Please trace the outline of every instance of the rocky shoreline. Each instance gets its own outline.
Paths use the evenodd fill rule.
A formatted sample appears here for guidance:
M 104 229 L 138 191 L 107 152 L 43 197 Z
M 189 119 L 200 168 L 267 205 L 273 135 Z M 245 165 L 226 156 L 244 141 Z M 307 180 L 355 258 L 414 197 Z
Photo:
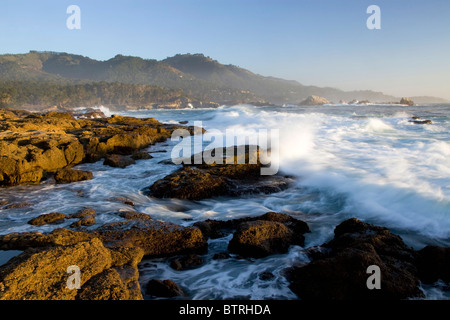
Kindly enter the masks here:
M 310 232 L 308 225 L 304 222 L 282 213 L 269 212 L 261 216 L 226 220 L 205 220 L 188 227 L 155 220 L 145 214 L 133 212 L 119 212 L 124 221 L 102 225 L 92 230 L 58 228 L 48 233 L 32 232 L 7 234 L 0 237 L 0 250 L 17 250 L 24 251 L 0 268 L 0 300 L 142 300 L 145 294 L 156 297 L 179 297 L 190 298 L 184 293 L 190 288 L 182 288 L 170 279 L 151 279 L 144 289 L 140 287 L 138 265 L 144 259 L 165 257 L 172 268 L 181 271 L 198 267 L 206 263 L 200 256 L 208 251 L 208 238 L 218 238 L 232 234 L 227 251 L 216 254 L 213 259 L 257 259 L 274 254 L 286 253 L 290 246 L 304 246 L 304 233 Z M 419 287 L 421 283 L 433 283 L 439 280 L 450 282 L 450 247 L 429 246 L 417 251 L 405 245 L 401 238 L 385 228 L 368 224 L 354 218 L 346 220 L 337 226 L 332 240 L 319 246 L 305 249 L 312 262 L 286 267 L 285 273 L 290 289 L 302 300 L 379 300 L 419 299 L 425 297 Z M 381 290 L 369 290 L 366 284 L 369 275 L 366 268 L 376 264 L 381 270 Z M 74 265 L 81 269 L 80 290 L 72 290 L 67 285 L 69 275 L 66 270 Z M 274 277 L 268 272 L 264 277 Z
M 44 179 L 54 176 L 57 182 L 72 182 L 86 180 L 92 176 L 88 173 L 77 172 L 70 169 L 74 166 L 86 162 L 94 162 L 106 157 L 106 164 L 113 166 L 124 167 L 133 163 L 135 158 L 140 158 L 136 154 L 140 149 L 165 140 L 170 137 L 173 131 L 184 126 L 163 124 L 153 118 L 145 119 L 140 119 L 115 115 L 109 118 L 83 119 L 75 119 L 72 114 L 52 112 L 43 114 L 38 114 L 20 110 L 0 109 L 0 186 L 8 186 L 21 184 L 38 183 Z
M 184 226 L 154 219 L 147 214 L 134 211 L 120 211 L 115 214 L 119 221 L 111 223 L 97 224 L 95 209 L 82 207 L 76 213 L 50 212 L 28 220 L 30 226 L 54 225 L 53 231 L 43 233 L 37 231 L 0 235 L 0 250 L 22 252 L 0 266 L 0 300 L 142 300 L 145 294 L 155 297 L 182 297 L 188 299 L 189 288 L 182 288 L 170 279 L 152 278 L 143 288 L 139 282 L 138 266 L 144 259 L 165 258 L 173 269 L 183 271 L 206 264 L 201 256 L 209 250 L 209 239 L 230 238 L 226 251 L 215 254 L 214 259 L 260 259 L 272 255 L 285 253 L 293 246 L 304 247 L 306 235 L 312 231 L 307 223 L 283 212 L 268 212 L 259 216 L 249 215 L 243 218 L 226 220 L 203 220 Z M 92 172 L 72 169 L 75 165 L 104 159 L 104 166 L 125 167 L 149 156 L 139 151 L 143 148 L 168 139 L 173 130 L 184 126 L 163 124 L 154 119 L 141 119 L 117 116 L 94 119 L 76 119 L 69 113 L 34 114 L 24 111 L 0 109 L 0 185 L 4 187 L 20 184 L 38 183 L 44 179 L 54 179 L 55 183 L 68 183 L 92 179 Z M 348 219 L 336 226 L 333 239 L 319 246 L 304 249 L 311 261 L 286 266 L 284 274 L 289 283 L 289 288 L 301 299 L 341 300 L 358 299 L 423 299 L 422 283 L 450 282 L 450 247 L 427 246 L 419 251 L 408 247 L 398 235 L 383 227 L 371 225 L 357 219 Z M 292 178 L 280 175 L 262 178 L 259 174 L 261 162 L 240 164 L 234 159 L 233 164 L 222 165 L 214 164 L 185 165 L 144 190 L 149 197 L 197 200 L 220 196 L 236 196 L 252 193 L 273 193 L 289 188 Z M 367 267 L 377 265 L 381 273 L 381 289 L 370 290 L 367 286 Z M 71 275 L 67 269 L 75 265 L 81 272 L 79 289 L 70 288 L 68 281 Z M 28 203 L 9 203 L 8 199 L 0 199 L 0 208 L 4 210 L 32 205 Z M 259 149 L 255 149 L 255 155 L 246 150 L 245 159 L 259 158 Z M 64 221 L 71 221 L 69 228 L 57 228 Z M 266 272 L 263 277 L 269 278 L 274 276 Z M 128 199 L 115 199 L 124 203 Z

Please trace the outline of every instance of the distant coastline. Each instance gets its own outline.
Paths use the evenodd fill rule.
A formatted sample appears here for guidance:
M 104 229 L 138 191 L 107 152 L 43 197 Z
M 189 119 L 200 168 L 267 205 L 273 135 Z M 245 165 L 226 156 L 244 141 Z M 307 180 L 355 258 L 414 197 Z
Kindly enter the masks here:
M 345 101 L 362 104 L 372 102 L 385 104 L 396 103 L 402 99 L 371 90 L 345 91 L 337 89 L 303 85 L 297 82 L 271 77 L 265 77 L 233 65 L 225 65 L 202 54 L 179 54 L 161 61 L 144 59 L 137 57 L 118 55 L 106 61 L 100 61 L 75 54 L 40 51 L 31 51 L 26 54 L 10 54 L 0 55 L 0 107 L 44 110 L 51 108 L 69 109 L 102 105 L 117 110 L 132 110 L 162 108 L 213 108 L 223 105 L 249 104 L 259 106 L 304 105 L 309 97 L 316 96 L 332 102 Z M 450 102 L 440 97 L 410 97 L 416 104 L 445 103 Z

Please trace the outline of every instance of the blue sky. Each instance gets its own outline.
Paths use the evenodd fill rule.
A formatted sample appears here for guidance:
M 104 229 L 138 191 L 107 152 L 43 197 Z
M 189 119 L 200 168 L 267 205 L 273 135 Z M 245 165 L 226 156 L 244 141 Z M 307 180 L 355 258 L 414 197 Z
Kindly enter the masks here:
M 272 0 L 129 0 L 123 1 L 87 0 L 0 0 L 0 53 L 25 53 L 31 50 L 43 50 L 60 51 L 79 54 L 106 61 L 117 54 L 131 55 L 160 60 L 178 53 L 203 53 L 222 63 L 237 65 L 263 75 L 295 80 L 307 85 L 331 86 L 346 90 L 370 89 L 398 96 L 431 95 L 450 98 L 450 0 L 298 0 L 294 1 Z M 81 30 L 70 30 L 66 28 L 67 7 L 74 4 L 81 8 Z M 366 27 L 367 7 L 374 4 L 381 8 L 381 30 L 370 30 Z

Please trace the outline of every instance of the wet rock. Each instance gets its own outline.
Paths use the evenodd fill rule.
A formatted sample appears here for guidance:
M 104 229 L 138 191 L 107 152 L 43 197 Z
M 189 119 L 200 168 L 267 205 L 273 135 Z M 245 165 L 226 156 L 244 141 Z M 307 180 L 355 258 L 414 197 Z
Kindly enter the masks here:
M 275 278 L 275 275 L 273 273 L 266 271 L 259 274 L 259 279 L 263 281 L 269 281 Z
M 131 211 L 124 211 L 119 213 L 119 216 L 125 219 L 130 220 L 140 219 L 145 220 L 152 220 L 152 219 L 148 214 Z
M 130 155 L 145 147 L 165 140 L 171 136 L 172 131 L 183 126 L 163 124 L 152 118 L 144 119 L 117 116 L 103 119 L 76 119 L 69 113 L 52 112 L 45 114 L 32 114 L 16 110 L 2 110 L 0 112 L 0 133 L 0 185 L 8 186 L 12 185 L 38 183 L 50 173 L 54 173 L 62 169 L 70 168 L 77 164 L 97 161 L 111 154 Z
M 433 283 L 439 280 L 443 280 L 445 282 L 450 283 L 450 247 L 427 246 L 418 252 L 417 265 L 419 272 L 419 276 L 421 280 L 426 283 Z
M 11 139 L 4 139 L 0 141 L 0 184 L 5 185 L 14 185 L 28 183 L 36 183 L 41 181 L 45 172 L 55 172 L 56 170 L 81 163 L 84 157 L 83 145 L 73 136 L 62 133 L 47 133 L 43 132 L 35 134 L 27 132 L 11 134 Z
M 31 248 L 42 248 L 54 246 L 66 246 L 75 244 L 79 242 L 88 241 L 96 237 L 93 234 L 84 232 L 75 231 L 63 228 L 58 228 L 49 233 L 34 232 L 12 233 L 4 235 L 0 235 L 0 250 L 25 250 Z
M 147 189 L 143 190 L 145 194 L 159 198 L 173 198 L 194 200 L 198 200 L 220 196 L 239 196 L 245 194 L 272 193 L 281 191 L 287 188 L 293 180 L 287 177 L 272 175 L 261 175 L 262 163 L 258 160 L 261 156 L 261 149 L 248 146 L 241 146 L 245 152 L 240 155 L 237 151 L 239 147 L 233 147 L 235 156 L 227 158 L 225 148 L 223 151 L 222 164 L 209 164 L 203 163 L 184 166 L 166 177 L 157 181 Z M 195 163 L 196 154 L 190 159 L 184 159 L 188 162 Z M 205 159 L 205 153 L 199 157 Z M 219 152 L 216 148 L 212 153 Z
M 89 180 L 93 178 L 93 176 L 92 172 L 72 169 L 61 169 L 56 172 L 54 176 L 56 182 L 59 183 L 69 183 L 82 181 Z
M 214 254 L 213 259 L 214 260 L 220 260 L 227 259 L 231 258 L 231 255 L 227 252 L 222 252 Z
M 229 243 L 228 248 L 230 252 L 239 254 L 248 257 L 261 258 L 276 253 L 283 253 L 287 252 L 290 245 L 295 244 L 300 244 L 293 232 L 283 224 L 279 222 L 258 220 L 259 221 L 247 222 L 240 224 L 232 239 Z
M 148 282 L 146 289 L 147 289 L 147 294 L 158 297 L 167 297 L 167 298 L 179 296 L 184 296 L 185 294 L 183 290 L 174 282 L 170 280 L 164 280 L 162 281 L 157 279 L 153 279 Z
M 67 217 L 65 214 L 56 212 L 51 212 L 53 213 L 44 214 L 30 220 L 28 223 L 32 225 L 37 225 L 37 226 L 49 224 L 60 224 L 64 222 Z
M 312 256 L 312 262 L 302 266 L 296 266 L 289 269 L 288 274 L 291 289 L 302 299 L 346 300 L 351 299 L 403 299 L 422 296 L 422 292 L 418 289 L 419 281 L 415 264 L 416 253 L 413 249 L 405 245 L 400 237 L 391 233 L 387 228 L 373 226 L 356 219 L 350 219 L 343 222 L 335 228 L 334 237 L 330 242 L 322 245 L 325 249 L 318 254 Z M 380 268 L 381 276 L 381 289 L 368 290 L 367 281 L 370 275 L 367 270 L 370 265 L 375 265 Z
M 121 197 L 114 197 L 106 199 L 109 201 L 113 201 L 122 202 L 122 203 L 127 205 L 134 206 L 134 202 L 128 199 L 128 198 L 123 197 L 119 196 Z
M 80 300 L 140 300 L 142 299 L 142 296 L 134 297 L 134 299 L 130 298 L 130 291 L 126 283 L 122 279 L 119 273 L 114 269 L 114 268 L 110 268 L 105 270 L 101 273 L 94 276 L 87 281 L 85 285 L 81 287 L 80 291 L 76 298 Z
M 269 212 L 260 216 L 252 217 L 248 217 L 226 220 L 212 220 L 210 219 L 194 223 L 194 226 L 199 228 L 206 238 L 211 238 L 213 239 L 222 237 L 236 230 L 241 223 L 255 221 L 259 220 L 280 222 L 301 238 L 304 233 L 310 232 L 308 225 L 302 221 L 294 218 L 288 214 L 272 212 Z M 299 239 L 299 243 L 303 240 Z
M 432 124 L 432 121 L 430 120 L 409 120 L 409 122 L 416 124 Z
M 36 249 L 28 249 L 24 252 L 11 260 L 5 265 L 0 268 L 0 300 L 72 300 L 76 298 L 77 290 L 70 290 L 67 286 L 68 275 L 66 271 L 69 266 L 73 265 L 77 265 L 82 272 L 81 281 L 82 288 L 87 280 L 111 266 L 112 262 L 111 255 L 98 238 L 67 246 L 59 246 Z
M 190 254 L 190 255 L 180 257 L 173 259 L 170 263 L 170 267 L 175 270 L 183 270 L 195 268 L 202 265 L 205 261 L 199 256 L 194 254 Z
M 103 241 L 108 248 L 127 247 L 131 248 L 136 247 L 142 248 L 146 256 L 164 256 L 197 253 L 204 253 L 207 248 L 207 244 L 199 228 L 185 227 L 166 222 L 159 221 L 151 219 L 134 219 L 121 222 L 111 223 L 100 227 L 95 230 L 95 234 Z
M 136 152 L 131 156 L 133 160 L 144 160 L 151 159 L 154 157 L 149 154 L 150 153 L 144 152 Z
M 78 228 L 84 226 L 91 226 L 95 224 L 96 222 L 95 216 L 91 215 L 88 215 L 83 217 L 79 220 L 75 222 L 70 225 L 71 228 Z
M 83 218 L 87 216 L 95 216 L 96 212 L 96 210 L 92 208 L 88 207 L 85 208 L 80 210 L 75 213 L 68 216 L 68 218 L 79 218 L 79 219 Z
M 133 159 L 127 156 L 120 155 L 116 154 L 111 154 L 113 155 L 107 155 L 104 161 L 104 165 L 107 165 L 112 167 L 123 168 L 136 163 Z
M 143 299 L 138 280 L 139 275 L 137 265 L 146 253 L 139 243 L 130 246 L 130 242 L 124 241 L 121 246 L 118 234 L 114 240 L 105 239 L 105 233 L 94 231 L 73 231 L 66 229 L 57 229 L 49 233 L 32 232 L 24 233 L 16 233 L 0 236 L 0 249 L 5 250 L 16 250 L 20 248 L 25 251 L 4 265 L 0 267 L 0 300 L 36 300 L 68 300 L 79 299 L 88 300 Z M 69 265 L 75 265 L 79 267 L 81 272 L 81 288 L 77 290 L 68 290 L 67 285 L 67 280 L 69 276 L 66 271 Z M 164 230 L 159 230 L 163 233 L 178 232 L 165 226 Z M 151 241 L 155 238 L 145 239 L 143 236 L 139 241 Z M 84 215 L 80 212 L 79 216 L 89 217 L 93 215 Z M 184 237 L 184 241 L 189 242 L 188 237 Z M 104 237 L 103 242 L 98 236 Z M 126 228 L 122 226 L 125 233 Z M 120 232 L 116 228 L 115 232 Z M 29 276 L 32 272 L 33 276 Z
M 8 209 L 15 209 L 27 207 L 32 206 L 32 204 L 27 202 L 21 202 L 19 203 L 13 203 L 6 205 L 3 209 L 7 210 Z

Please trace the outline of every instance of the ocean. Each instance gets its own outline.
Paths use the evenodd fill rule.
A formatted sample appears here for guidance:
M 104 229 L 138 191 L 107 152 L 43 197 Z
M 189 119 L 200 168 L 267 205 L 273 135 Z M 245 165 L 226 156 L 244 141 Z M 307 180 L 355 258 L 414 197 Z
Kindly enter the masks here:
M 49 181 L 36 185 L 1 188 L 1 197 L 34 204 L 32 206 L 0 211 L 0 234 L 15 232 L 38 231 L 46 232 L 65 225 L 30 226 L 27 221 L 41 214 L 52 212 L 74 213 L 84 206 L 97 209 L 97 225 L 119 220 L 113 213 L 123 210 L 130 210 L 130 206 L 110 198 L 125 197 L 134 203 L 134 210 L 146 213 L 154 218 L 188 226 L 200 220 L 213 219 L 229 219 L 247 216 L 256 216 L 271 211 L 287 213 L 308 223 L 312 233 L 306 234 L 305 247 L 294 246 L 285 254 L 274 255 L 261 259 L 240 259 L 212 260 L 213 254 L 224 251 L 231 236 L 210 241 L 210 250 L 203 258 L 209 262 L 196 269 L 181 271 L 172 270 L 165 259 L 143 260 L 140 265 L 140 281 L 143 288 L 150 278 L 171 279 L 188 290 L 189 299 L 296 299 L 283 275 L 283 270 L 297 261 L 307 262 L 306 248 L 316 246 L 332 239 L 334 228 L 342 221 L 354 217 L 369 223 L 387 227 L 402 238 L 406 244 L 416 249 L 429 245 L 450 246 L 450 105 L 403 106 L 399 105 L 329 105 L 306 107 L 289 105 L 281 107 L 256 107 L 247 104 L 210 109 L 154 110 L 118 112 L 119 114 L 137 117 L 153 117 L 162 122 L 175 124 L 187 120 L 189 126 L 200 120 L 205 129 L 225 133 L 227 129 L 248 136 L 262 130 L 277 130 L 279 134 L 276 149 L 279 173 L 295 177 L 295 184 L 283 191 L 273 194 L 247 195 L 236 198 L 221 197 L 199 201 L 148 198 L 141 190 L 180 167 L 165 161 L 171 158 L 171 150 L 178 142 L 169 140 L 145 149 L 154 157 L 123 169 L 104 166 L 103 161 L 79 165 L 75 168 L 92 171 L 95 177 L 91 180 L 67 185 L 56 185 Z M 423 287 L 427 299 L 450 299 L 450 293 L 439 284 Z M 414 124 L 411 117 L 431 120 L 433 124 Z M 264 272 L 270 272 L 275 276 L 267 279 L 260 276 Z M 106 115 L 114 113 L 102 107 Z

